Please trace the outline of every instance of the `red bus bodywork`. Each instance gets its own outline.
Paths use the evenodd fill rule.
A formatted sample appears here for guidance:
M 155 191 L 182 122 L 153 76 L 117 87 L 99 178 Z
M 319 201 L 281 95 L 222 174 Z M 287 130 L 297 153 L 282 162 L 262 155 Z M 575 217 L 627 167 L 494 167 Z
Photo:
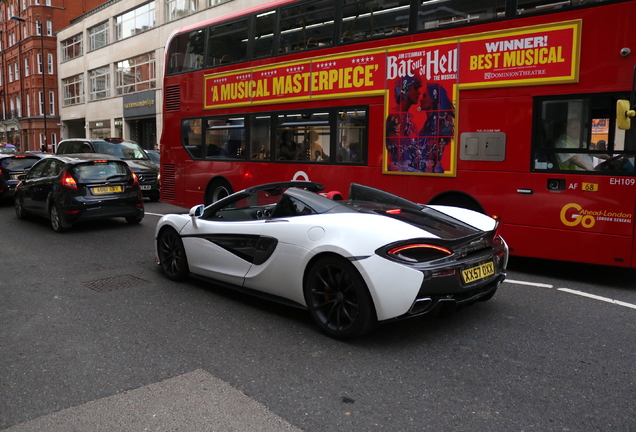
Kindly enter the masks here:
M 625 2 L 537 16 L 532 16 L 357 44 L 277 57 L 232 67 L 228 66 L 165 77 L 164 92 L 172 86 L 179 86 L 178 108 L 164 97 L 161 145 L 162 179 L 162 201 L 185 207 L 203 203 L 206 191 L 215 180 L 224 179 L 237 191 L 255 184 L 288 180 L 299 176 L 324 184 L 327 190 L 338 190 L 346 197 L 350 182 L 360 183 L 383 189 L 420 203 L 447 203 L 460 205 L 463 198 L 474 200 L 486 213 L 501 217 L 503 235 L 510 246 L 512 255 L 618 266 L 636 267 L 634 216 L 636 210 L 635 177 L 576 173 L 532 172 L 532 153 L 534 97 L 542 96 L 631 91 L 635 57 L 621 55 L 621 48 L 630 46 L 630 29 L 636 16 L 636 2 Z M 393 174 L 385 172 L 385 137 L 386 96 L 377 95 L 346 98 L 346 104 L 368 106 L 368 148 L 366 166 L 348 166 L 249 161 L 193 160 L 181 144 L 180 127 L 182 118 L 215 115 L 217 110 L 204 108 L 204 84 L 206 75 L 303 59 L 313 56 L 333 56 L 348 50 L 373 50 L 432 40 L 444 40 L 490 32 L 505 31 L 572 21 L 580 21 L 580 41 L 577 82 L 460 89 L 457 93 L 456 150 L 453 155 L 456 170 L 454 176 L 417 176 Z M 502 161 L 462 160 L 458 157 L 462 133 L 505 133 L 505 157 Z M 222 108 L 223 114 L 329 107 L 345 101 L 321 99 L 307 102 L 301 101 Z M 566 184 L 562 190 L 551 190 L 547 185 L 556 178 Z M 587 191 L 584 184 L 596 185 Z M 178 30 L 187 31 L 199 26 Z

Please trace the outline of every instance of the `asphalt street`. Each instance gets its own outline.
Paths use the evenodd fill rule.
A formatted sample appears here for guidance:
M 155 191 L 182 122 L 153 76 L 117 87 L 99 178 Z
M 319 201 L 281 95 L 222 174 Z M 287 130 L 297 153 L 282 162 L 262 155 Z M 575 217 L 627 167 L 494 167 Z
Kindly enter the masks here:
M 165 279 L 154 262 L 153 233 L 160 214 L 182 210 L 162 203 L 146 203 L 147 216 L 138 227 L 118 220 L 79 225 L 64 234 L 53 233 L 46 220 L 17 221 L 11 206 L 0 206 L 0 266 L 0 431 L 240 431 L 248 430 L 363 431 L 636 431 L 636 291 L 633 270 L 524 259 L 512 260 L 508 280 L 491 301 L 463 309 L 448 317 L 398 322 L 383 326 L 367 338 L 347 343 L 332 340 L 318 332 L 305 312 L 251 298 L 193 279 L 180 284 Z

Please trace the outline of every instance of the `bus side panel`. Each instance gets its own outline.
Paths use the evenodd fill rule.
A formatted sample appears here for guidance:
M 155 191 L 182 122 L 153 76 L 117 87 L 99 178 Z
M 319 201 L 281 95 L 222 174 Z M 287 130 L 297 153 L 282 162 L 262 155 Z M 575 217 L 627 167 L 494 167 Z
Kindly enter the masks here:
M 629 267 L 635 265 L 632 261 L 633 239 L 628 236 L 623 236 L 575 231 L 560 230 L 526 226 L 512 225 L 505 225 L 503 229 L 502 234 L 511 249 L 511 253 L 518 256 L 537 257 L 548 259 L 605 265 Z

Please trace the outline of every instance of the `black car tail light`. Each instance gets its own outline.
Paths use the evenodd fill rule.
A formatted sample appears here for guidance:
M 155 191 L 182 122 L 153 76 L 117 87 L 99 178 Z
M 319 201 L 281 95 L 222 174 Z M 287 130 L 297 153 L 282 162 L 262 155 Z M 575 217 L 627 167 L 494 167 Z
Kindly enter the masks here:
M 75 180 L 68 171 L 64 171 L 62 175 L 61 182 L 62 186 L 71 189 L 79 189 Z
M 133 186 L 138 185 L 139 185 L 138 177 L 137 177 L 136 173 L 135 173 L 131 171 L 133 179 Z
M 408 244 L 404 244 L 390 248 L 385 252 L 388 256 L 397 260 L 412 263 L 425 262 L 446 257 L 452 254 L 452 251 L 442 246 L 424 243 L 410 243 Z

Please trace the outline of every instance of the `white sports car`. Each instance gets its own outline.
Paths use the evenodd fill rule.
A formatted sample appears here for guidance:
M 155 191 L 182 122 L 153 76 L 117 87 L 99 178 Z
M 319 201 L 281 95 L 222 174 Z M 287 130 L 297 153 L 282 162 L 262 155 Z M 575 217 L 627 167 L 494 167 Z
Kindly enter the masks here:
M 497 231 L 498 221 L 483 214 L 457 207 L 420 205 L 380 190 L 357 184 L 351 184 L 348 201 L 342 201 L 340 193 L 318 194 L 325 188 L 316 182 L 292 181 L 260 185 L 237 192 L 206 207 L 194 206 L 187 215 L 171 214 L 162 217 L 156 228 L 156 257 L 165 275 L 172 280 L 181 280 L 191 274 L 253 294 L 307 309 L 321 330 L 332 337 L 342 339 L 360 336 L 370 331 L 378 322 L 418 316 L 443 309 L 490 299 L 504 279 L 508 256 L 508 247 Z

